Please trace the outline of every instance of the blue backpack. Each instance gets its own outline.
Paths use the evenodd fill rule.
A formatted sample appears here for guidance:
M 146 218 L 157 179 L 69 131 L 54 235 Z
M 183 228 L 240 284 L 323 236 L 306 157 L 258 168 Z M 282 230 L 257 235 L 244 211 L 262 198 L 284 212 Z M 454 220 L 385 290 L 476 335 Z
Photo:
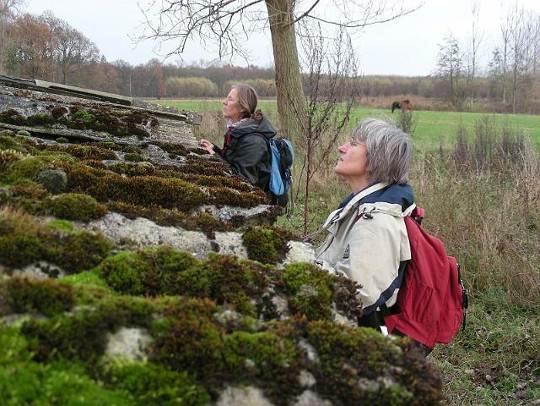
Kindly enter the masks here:
M 294 159 L 294 150 L 290 141 L 284 138 L 273 138 L 269 140 L 271 156 L 271 172 L 269 186 L 269 190 L 275 199 L 275 203 L 281 206 L 286 206 L 288 202 L 288 193 L 290 189 L 292 181 L 292 174 L 291 169 Z

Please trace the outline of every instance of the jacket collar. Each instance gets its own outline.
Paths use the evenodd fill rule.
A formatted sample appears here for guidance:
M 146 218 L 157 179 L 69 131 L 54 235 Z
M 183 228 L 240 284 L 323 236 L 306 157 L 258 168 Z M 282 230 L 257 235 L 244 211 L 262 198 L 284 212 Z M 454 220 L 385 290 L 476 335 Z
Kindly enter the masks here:
M 355 207 L 358 202 L 365 197 L 388 186 L 388 183 L 384 183 L 380 182 L 373 185 L 359 192 L 342 208 L 337 209 L 329 215 L 325 223 L 324 222 L 323 228 L 327 229 L 331 224 L 339 221 L 347 215 L 353 207 Z

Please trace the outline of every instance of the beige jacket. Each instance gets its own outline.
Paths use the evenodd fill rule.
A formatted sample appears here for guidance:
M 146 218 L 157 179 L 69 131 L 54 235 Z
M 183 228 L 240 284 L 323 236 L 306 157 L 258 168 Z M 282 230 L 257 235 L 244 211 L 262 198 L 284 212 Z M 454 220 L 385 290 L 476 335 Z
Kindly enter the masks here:
M 392 204 L 383 202 L 358 205 L 359 201 L 370 194 L 387 186 L 386 184 L 378 183 L 357 194 L 344 208 L 336 210 L 330 214 L 323 227 L 328 232 L 328 236 L 316 253 L 316 262 L 328 271 L 344 275 L 358 282 L 361 286 L 359 292 L 364 308 L 371 307 L 378 301 L 382 293 L 391 288 L 398 275 L 398 270 L 402 261 L 407 261 L 411 259 L 410 247 L 405 225 L 404 216 L 408 213 L 403 213 L 400 204 Z M 388 307 L 392 306 L 396 300 L 398 289 L 385 293 L 390 297 L 385 302 Z

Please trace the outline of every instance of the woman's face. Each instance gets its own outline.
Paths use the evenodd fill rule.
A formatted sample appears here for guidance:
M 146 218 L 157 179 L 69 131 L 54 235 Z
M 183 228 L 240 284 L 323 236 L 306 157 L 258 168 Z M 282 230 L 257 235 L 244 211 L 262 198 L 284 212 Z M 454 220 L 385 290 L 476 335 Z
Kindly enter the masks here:
M 224 107 L 223 108 L 223 116 L 227 119 L 231 120 L 233 123 L 241 120 L 243 113 L 242 109 L 239 103 L 238 93 L 237 89 L 232 88 L 229 93 L 223 102 Z
M 335 169 L 335 173 L 344 179 L 351 187 L 355 191 L 360 190 L 369 184 L 367 150 L 365 143 L 352 140 L 338 147 L 340 157 Z

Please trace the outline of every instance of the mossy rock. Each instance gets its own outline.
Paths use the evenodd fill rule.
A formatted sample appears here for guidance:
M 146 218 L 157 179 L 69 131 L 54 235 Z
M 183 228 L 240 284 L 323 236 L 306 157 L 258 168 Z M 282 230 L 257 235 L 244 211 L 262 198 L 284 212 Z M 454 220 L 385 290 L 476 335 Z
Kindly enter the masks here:
M 317 381 L 317 391 L 330 399 L 343 404 L 411 404 L 439 404 L 441 397 L 440 389 L 441 385 L 440 377 L 435 371 L 412 346 L 409 339 L 390 341 L 372 328 L 352 328 L 325 321 L 315 321 L 306 326 L 306 338 L 314 347 L 318 354 L 320 367 L 314 374 Z M 417 380 L 411 376 L 411 371 L 416 374 Z
M 22 267 L 42 259 L 47 255 L 48 250 L 45 242 L 35 235 L 17 234 L 13 235 L 8 235 L 0 236 L 0 264 L 13 268 Z
M 146 275 L 152 272 L 150 265 L 136 253 L 124 251 L 115 254 L 106 258 L 98 267 L 98 274 L 116 291 L 133 295 L 141 295 L 146 292 L 145 279 Z
M 21 126 L 26 124 L 26 117 L 18 111 L 14 109 L 10 109 L 0 112 L 0 122 Z
M 36 113 L 36 114 L 29 116 L 26 120 L 26 124 L 29 126 L 49 126 L 55 123 L 55 121 L 54 117 L 53 117 L 47 113 Z
M 141 154 L 137 153 L 126 153 L 124 156 L 124 160 L 130 162 L 141 162 L 145 160 L 145 159 Z
M 255 226 L 248 229 L 243 235 L 243 243 L 248 253 L 248 258 L 262 263 L 273 264 L 283 261 L 289 249 L 288 242 L 291 238 L 291 233 L 271 227 L 259 226 Z
M 49 193 L 56 194 L 62 193 L 66 190 L 67 186 L 67 177 L 66 173 L 62 170 L 58 169 L 47 169 L 41 172 L 36 176 L 36 181 L 41 184 L 46 188 Z
M 310 264 L 295 263 L 287 265 L 283 273 L 283 277 L 286 288 L 290 295 L 290 305 L 295 313 L 303 314 L 310 320 L 329 320 L 331 317 L 331 312 L 332 302 L 334 297 L 333 290 L 336 278 L 314 265 Z
M 107 257 L 113 247 L 112 242 L 101 235 L 86 231 L 77 232 L 65 235 L 53 233 L 49 238 L 48 249 L 47 255 L 49 260 L 63 269 L 68 274 L 76 273 L 94 268 L 96 266 Z
M 46 207 L 50 214 L 58 218 L 69 220 L 81 221 L 85 222 L 99 218 L 107 213 L 107 208 L 103 205 L 99 203 L 92 197 L 84 194 L 72 193 L 64 193 L 49 199 L 46 203 Z
M 172 305 L 164 310 L 164 319 L 154 327 L 154 334 L 155 340 L 152 347 L 151 358 L 175 371 L 190 370 L 197 379 L 209 381 L 222 375 L 225 367 L 223 355 L 223 348 L 224 344 L 222 339 L 223 329 L 213 319 L 213 315 L 218 309 L 213 302 L 206 299 L 188 299 Z
M 159 405 L 164 404 L 206 405 L 210 403 L 210 397 L 206 390 L 185 372 L 174 372 L 158 364 L 137 362 L 117 361 L 105 366 L 100 378 L 109 385 L 127 392 L 141 404 Z
M 32 319 L 24 323 L 21 331 L 30 341 L 35 361 L 46 361 L 66 359 L 85 362 L 90 367 L 96 368 L 100 357 L 104 355 L 107 341 L 107 334 L 115 332 L 120 326 L 136 326 L 149 329 L 153 322 L 153 315 L 157 309 L 150 303 L 142 299 L 126 297 L 108 296 L 102 298 L 91 306 L 84 306 L 71 313 L 60 314 L 45 320 L 37 319 Z
M 12 312 L 17 313 L 31 313 L 36 312 L 48 316 L 52 316 L 70 310 L 74 303 L 74 298 L 73 291 L 70 286 L 64 285 L 52 280 L 35 280 L 24 278 L 11 278 L 0 285 L 0 291 L 5 302 Z
M 15 161 L 11 163 L 5 172 L 4 177 L 7 182 L 12 183 L 20 180 L 25 179 L 33 180 L 45 167 L 45 163 L 40 159 L 36 157 L 31 156 L 27 156 Z

